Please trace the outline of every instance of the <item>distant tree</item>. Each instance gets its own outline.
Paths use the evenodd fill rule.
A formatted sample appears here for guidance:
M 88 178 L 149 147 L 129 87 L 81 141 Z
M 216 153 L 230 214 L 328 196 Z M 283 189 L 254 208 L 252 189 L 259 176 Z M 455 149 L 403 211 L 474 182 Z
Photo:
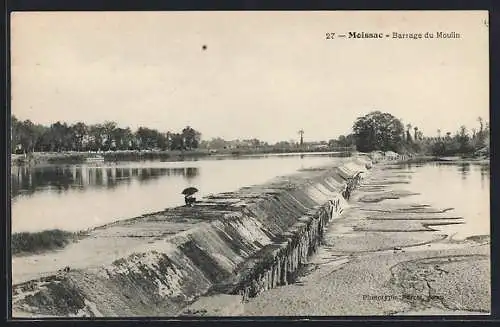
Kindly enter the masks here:
M 104 140 L 105 144 L 104 144 L 107 150 L 110 150 L 112 146 L 114 140 L 113 139 L 114 132 L 117 127 L 116 123 L 111 121 L 107 121 L 103 124 Z
M 25 120 L 24 122 L 20 122 L 19 126 L 17 131 L 19 134 L 18 140 L 24 153 L 33 151 L 36 140 L 37 135 L 36 137 L 35 125 L 29 120 Z
M 193 149 L 198 147 L 201 140 L 201 133 L 188 126 L 179 134 L 167 133 L 141 126 L 134 134 L 128 127 L 123 128 L 117 126 L 116 122 L 107 121 L 102 124 L 86 125 L 82 122 L 78 122 L 70 126 L 64 122 L 56 122 L 47 127 L 42 125 L 37 125 L 28 120 L 21 121 L 13 115 L 11 119 L 11 133 L 10 140 L 12 152 L 49 151 L 62 151 L 105 150 L 148 149 L 159 148 L 163 150 L 174 148 L 183 149 Z M 175 142 L 173 139 L 175 134 Z
M 260 147 L 262 142 L 259 140 L 255 138 L 253 139 L 251 139 L 250 142 L 251 146 L 255 148 Z
M 88 130 L 89 132 L 89 136 L 90 140 L 89 149 L 95 151 L 102 150 L 104 134 L 104 128 L 102 124 L 94 124 L 96 125 L 91 125 Z
M 353 134 L 348 134 L 347 136 L 343 135 L 339 135 L 338 139 L 333 139 L 329 140 L 328 144 L 330 148 L 339 147 L 351 147 L 353 146 L 357 143 Z
M 471 150 L 470 139 L 468 135 L 466 127 L 462 125 L 460 128 L 459 132 L 456 137 L 456 139 L 458 143 L 458 151 L 461 153 L 466 153 L 470 151 Z
M 300 147 L 304 146 L 303 145 L 303 140 L 304 130 L 302 129 L 298 131 L 298 133 L 300 136 Z
M 174 134 L 171 134 L 171 145 L 170 149 L 173 150 L 183 150 L 184 148 L 184 142 L 183 137 L 181 134 L 177 133 L 172 133 Z
M 71 128 L 73 131 L 74 139 L 75 137 L 74 142 L 76 146 L 76 150 L 81 151 L 82 151 L 83 147 L 83 142 L 86 135 L 88 135 L 88 128 L 83 122 L 79 122 L 71 126 Z
M 17 149 L 20 144 L 20 121 L 14 116 L 12 116 L 11 119 L 11 140 L 10 138 L 11 144 L 11 149 L 12 153 L 15 153 Z
M 228 142 L 223 139 L 219 137 L 215 138 L 213 138 L 209 141 L 208 142 L 208 148 L 213 149 L 223 149 L 228 146 Z
M 404 131 L 404 127 L 399 119 L 388 113 L 383 113 L 379 111 L 374 111 L 364 116 L 357 118 L 353 126 L 354 135 L 356 140 L 356 146 L 358 151 L 365 152 L 376 150 L 389 151 L 387 150 L 398 151 L 401 149 L 402 138 L 401 136 Z
M 200 140 L 201 140 L 201 133 L 200 133 L 189 126 L 186 126 L 182 131 L 182 135 L 184 146 L 187 149 L 194 149 L 198 148 Z
M 67 150 L 71 136 L 68 137 L 69 133 L 68 132 L 68 127 L 66 123 L 61 123 L 59 121 L 51 125 L 50 129 L 51 135 L 51 147 L 52 151 L 61 152 Z
M 115 150 L 117 149 L 120 150 L 126 150 L 131 148 L 132 143 L 133 139 L 133 135 L 130 129 L 131 128 L 123 128 L 117 127 L 112 130 L 110 134 L 110 137 L 112 141 L 111 148 Z
M 483 130 L 483 119 L 482 117 L 478 117 L 477 119 L 480 124 L 480 132 L 484 131 Z
M 411 124 L 407 124 L 406 127 L 407 128 L 406 133 L 406 140 L 409 144 L 412 141 L 411 136 L 410 130 L 412 126 Z
M 159 131 L 145 127 L 139 127 L 137 131 L 136 132 L 137 139 L 139 140 L 141 150 L 142 149 L 152 149 L 157 148 L 159 147 L 161 143 L 165 143 L 165 142 L 161 140 L 163 136 Z

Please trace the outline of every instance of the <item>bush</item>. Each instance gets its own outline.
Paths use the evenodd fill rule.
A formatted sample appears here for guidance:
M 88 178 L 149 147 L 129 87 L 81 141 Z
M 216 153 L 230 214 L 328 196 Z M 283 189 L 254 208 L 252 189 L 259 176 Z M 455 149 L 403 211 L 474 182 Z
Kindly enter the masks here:
M 76 241 L 78 237 L 78 234 L 57 229 L 49 230 L 34 233 L 24 232 L 12 234 L 11 241 L 11 250 L 13 255 L 24 253 L 38 253 L 51 250 L 59 249 L 64 247 L 71 242 Z

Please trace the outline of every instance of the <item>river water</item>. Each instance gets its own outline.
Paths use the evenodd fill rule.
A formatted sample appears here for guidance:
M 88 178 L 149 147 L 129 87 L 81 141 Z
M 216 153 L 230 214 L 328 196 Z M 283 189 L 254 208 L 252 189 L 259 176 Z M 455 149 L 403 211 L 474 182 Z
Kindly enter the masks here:
M 411 172 L 408 176 L 410 183 L 405 188 L 409 190 L 421 194 L 407 198 L 412 202 L 425 203 L 438 208 L 452 208 L 455 210 L 447 212 L 452 216 L 464 217 L 464 224 L 440 226 L 433 226 L 432 228 L 441 230 L 458 240 L 473 235 L 490 235 L 490 163 L 458 163 L 432 162 L 423 164 L 411 164 L 399 165 L 403 171 Z
M 200 190 L 196 197 L 236 190 L 245 186 L 260 184 L 277 176 L 290 174 L 300 169 L 338 163 L 340 153 L 324 153 L 322 154 L 247 156 L 237 157 L 223 157 L 191 161 L 164 162 L 152 161 L 109 163 L 94 163 L 74 165 L 48 165 L 41 167 L 11 167 L 12 232 L 33 232 L 56 228 L 71 231 L 77 231 L 105 224 L 113 221 L 135 217 L 150 212 L 154 212 L 184 204 L 184 198 L 180 193 L 185 187 L 194 186 Z
M 240 157 L 224 157 L 191 161 L 167 162 L 154 161 L 82 164 L 78 165 L 49 165 L 42 167 L 13 167 L 11 176 L 12 210 L 12 232 L 28 231 L 32 232 L 56 228 L 72 231 L 76 231 L 184 204 L 181 192 L 185 187 L 194 186 L 200 190 L 196 197 L 236 190 L 242 187 L 263 183 L 277 176 L 290 174 L 300 169 L 339 163 L 339 156 L 331 154 L 248 156 Z M 421 194 L 408 198 L 419 203 L 427 203 L 440 208 L 454 208 L 453 215 L 464 217 L 466 224 L 443 226 L 438 228 L 459 236 L 490 234 L 490 164 L 450 163 L 434 163 L 399 165 L 400 170 L 407 171 L 410 183 L 402 187 Z

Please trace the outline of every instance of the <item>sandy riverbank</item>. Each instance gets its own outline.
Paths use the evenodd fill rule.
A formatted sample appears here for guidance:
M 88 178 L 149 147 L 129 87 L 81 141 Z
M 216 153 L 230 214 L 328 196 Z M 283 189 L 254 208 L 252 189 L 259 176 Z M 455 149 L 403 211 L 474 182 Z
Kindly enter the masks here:
M 250 316 L 373 315 L 424 315 L 489 314 L 491 302 L 490 277 L 490 252 L 489 235 L 470 237 L 462 241 L 454 240 L 452 236 L 436 229 L 436 226 L 464 222 L 449 208 L 433 208 L 423 203 L 412 203 L 412 193 L 398 191 L 398 183 L 405 183 L 405 176 L 382 165 L 376 168 L 350 200 L 351 205 L 341 218 L 333 221 L 325 235 L 324 246 L 311 260 L 296 283 L 270 290 L 244 303 L 241 315 Z

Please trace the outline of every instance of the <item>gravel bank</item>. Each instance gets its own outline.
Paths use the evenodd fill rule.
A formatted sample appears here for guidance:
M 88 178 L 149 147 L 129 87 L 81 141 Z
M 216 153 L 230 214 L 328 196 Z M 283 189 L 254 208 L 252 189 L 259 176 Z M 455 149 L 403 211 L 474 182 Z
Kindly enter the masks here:
M 432 226 L 462 223 L 462 218 L 453 213 L 452 208 L 433 208 L 424 203 L 412 203 L 412 193 L 398 190 L 398 183 L 406 183 L 407 176 L 395 170 L 380 166 L 375 168 L 350 201 L 351 205 L 341 218 L 332 222 L 325 236 L 323 248 L 311 259 L 296 283 L 270 290 L 244 303 L 244 315 L 249 316 L 374 315 L 429 315 L 488 314 L 490 310 L 491 291 L 490 286 L 490 247 L 488 235 L 471 237 L 463 241 L 457 241 Z

